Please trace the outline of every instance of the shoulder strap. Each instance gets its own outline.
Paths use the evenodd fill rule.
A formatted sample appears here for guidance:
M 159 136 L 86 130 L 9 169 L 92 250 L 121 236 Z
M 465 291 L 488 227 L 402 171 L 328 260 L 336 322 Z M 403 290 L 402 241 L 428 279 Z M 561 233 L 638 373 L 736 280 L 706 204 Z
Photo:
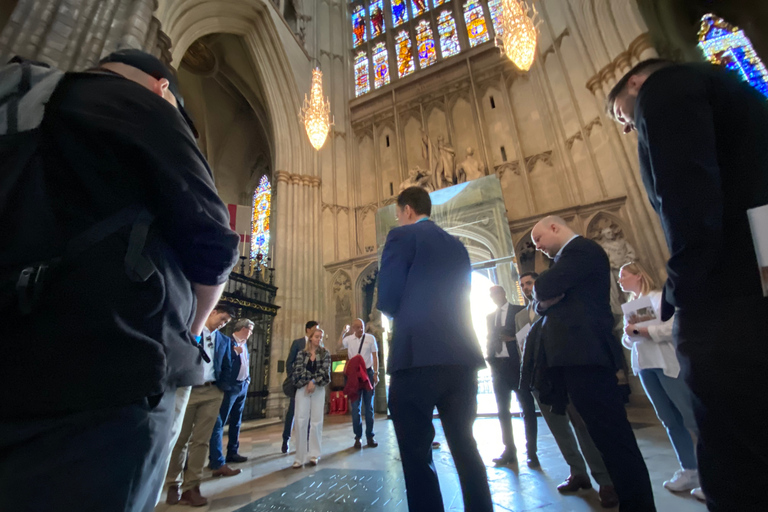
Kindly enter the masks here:
M 367 333 L 363 333 L 363 336 L 362 336 L 358 352 L 358 355 L 361 355 L 361 351 L 363 346 L 366 334 Z

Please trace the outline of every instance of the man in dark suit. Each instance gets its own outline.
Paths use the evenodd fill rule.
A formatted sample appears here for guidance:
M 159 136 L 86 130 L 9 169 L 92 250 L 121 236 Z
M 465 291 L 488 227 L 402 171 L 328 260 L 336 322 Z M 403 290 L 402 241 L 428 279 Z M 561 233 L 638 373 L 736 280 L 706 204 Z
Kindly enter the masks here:
M 513 437 L 510 407 L 511 397 L 513 390 L 521 407 L 525 427 L 527 460 L 528 467 L 540 467 L 537 455 L 537 420 L 534 400 L 530 390 L 519 389 L 520 377 L 520 356 L 515 335 L 515 315 L 526 307 L 519 305 L 513 305 L 508 302 L 505 290 L 500 286 L 493 286 L 490 290 L 490 296 L 499 309 L 487 317 L 488 331 L 487 358 L 492 374 L 493 385 L 505 449 L 501 456 L 493 460 L 497 465 L 517 465 L 518 461 Z
M 768 204 L 768 105 L 765 97 L 734 73 L 706 64 L 676 64 L 657 59 L 639 63 L 618 82 L 607 98 L 609 111 L 627 132 L 637 129 L 641 174 L 652 205 L 659 214 L 671 256 L 667 264 L 668 279 L 664 288 L 663 319 L 669 318 L 676 307 L 676 343 L 684 365 L 689 367 L 687 380 L 695 396 L 696 417 L 700 432 L 698 454 L 701 482 L 711 510 L 755 510 L 765 508 L 764 484 L 768 478 L 768 440 L 758 411 L 768 409 L 768 395 L 761 391 L 768 388 L 766 338 L 768 331 L 768 298 L 764 297 L 746 210 Z
M 291 375 L 293 365 L 299 352 L 305 348 L 308 341 L 308 336 L 310 332 L 315 326 L 320 325 L 315 321 L 308 321 L 305 326 L 305 336 L 297 339 L 292 342 L 285 368 L 287 375 Z M 281 449 L 282 453 L 287 453 L 289 448 L 288 443 L 292 433 L 295 407 L 295 399 L 291 398 L 288 408 L 286 412 L 283 435 L 283 441 Z
M 460 480 L 466 510 L 474 512 L 491 512 L 493 507 L 484 464 L 479 454 L 472 430 L 477 408 L 477 370 L 486 366 L 471 323 L 469 295 L 471 268 L 467 251 L 459 241 L 429 220 L 431 201 L 427 192 L 420 187 L 409 187 L 397 197 L 396 214 L 399 226 L 388 234 L 380 265 L 378 310 L 393 318 L 394 324 L 387 369 L 391 376 L 389 406 L 398 441 L 405 479 L 409 510 L 423 512 L 442 512 L 444 507 L 432 454 L 434 431 L 432 420 L 433 410 L 437 408 Z
M 231 338 L 222 335 L 228 342 L 230 352 L 229 356 L 231 363 L 224 366 L 216 384 L 224 393 L 218 417 L 211 436 L 209 460 L 211 469 L 216 470 L 222 467 L 225 463 L 238 463 L 245 462 L 248 458 L 238 454 L 239 442 L 239 435 L 245 401 L 250 380 L 249 376 L 248 353 L 247 341 L 253 332 L 254 324 L 250 319 L 239 319 L 235 324 Z M 223 439 L 223 428 L 225 424 L 229 424 L 227 452 L 226 459 L 223 453 L 222 447 Z
M 627 417 L 616 376 L 623 353 L 612 333 L 613 321 L 610 305 L 610 266 L 608 256 L 598 244 L 575 234 L 560 217 L 549 216 L 538 222 L 531 231 L 535 247 L 554 260 L 554 265 L 537 279 L 534 285 L 534 298 L 538 301 L 537 312 L 543 316 L 540 339 L 553 385 L 565 392 L 586 424 L 591 437 L 601 453 L 619 498 L 621 512 L 653 512 L 655 508 L 649 474 Z

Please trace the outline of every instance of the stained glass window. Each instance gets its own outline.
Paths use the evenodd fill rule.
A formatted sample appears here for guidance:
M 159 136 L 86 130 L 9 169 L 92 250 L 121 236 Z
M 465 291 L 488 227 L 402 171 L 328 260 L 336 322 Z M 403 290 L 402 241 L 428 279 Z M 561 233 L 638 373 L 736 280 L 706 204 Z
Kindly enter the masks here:
M 438 30 L 440 41 L 440 46 L 443 58 L 449 57 L 458 54 L 461 50 L 456 28 L 455 22 L 449 10 L 445 10 L 440 15 L 438 19 Z
M 768 97 L 768 72 L 765 66 L 754 50 L 750 40 L 739 28 L 712 14 L 707 14 L 702 19 L 701 28 L 699 32 L 699 46 L 708 60 L 713 63 L 724 66 L 728 69 L 736 71 L 749 83 L 764 95 Z
M 412 45 L 409 33 L 405 29 L 396 36 L 398 70 L 398 76 L 401 78 L 414 72 L 415 67 L 412 52 Z
M 436 8 L 450 1 L 451 0 L 432 0 L 433 4 L 433 7 Z
M 271 183 L 266 175 L 261 178 L 258 188 L 254 192 L 251 242 L 250 257 L 252 266 L 266 265 L 269 252 L 270 231 L 271 195 Z
M 501 0 L 490 0 L 488 4 L 493 24 L 494 29 L 497 37 L 501 35 L 502 31 L 503 31 L 501 22 L 502 10 Z
M 367 57 L 366 52 L 362 51 L 356 55 L 354 69 L 355 73 L 355 93 L 356 97 L 366 93 L 370 91 L 368 58 Z
M 488 41 L 490 37 L 487 28 L 482 6 L 478 0 L 469 0 L 464 3 L 464 16 L 471 47 L 475 47 L 477 45 Z
M 429 10 L 428 0 L 411 0 L 413 16 L 414 18 L 420 15 Z
M 405 22 L 409 20 L 407 5 L 407 0 L 392 0 L 391 3 L 392 12 L 393 26 L 396 27 Z
M 386 29 L 384 21 L 383 0 L 376 0 L 371 2 L 369 8 L 371 27 L 371 38 L 374 38 L 384 33 Z
M 384 41 L 374 45 L 372 53 L 374 70 L 374 84 L 377 89 L 390 83 L 390 77 L 388 63 L 388 54 Z
M 365 11 L 363 6 L 357 6 L 354 10 L 352 14 L 353 42 L 353 47 L 356 47 L 367 41 L 365 22 Z
M 424 68 L 432 64 L 436 61 L 436 53 L 434 45 L 433 34 L 428 21 L 426 20 L 421 20 L 416 28 L 416 35 L 419 60 L 421 68 Z

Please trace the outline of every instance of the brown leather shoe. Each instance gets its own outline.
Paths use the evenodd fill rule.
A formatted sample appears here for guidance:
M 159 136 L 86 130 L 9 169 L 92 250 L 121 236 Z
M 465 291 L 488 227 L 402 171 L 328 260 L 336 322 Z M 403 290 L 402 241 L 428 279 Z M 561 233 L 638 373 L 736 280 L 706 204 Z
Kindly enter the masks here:
M 616 493 L 614 486 L 610 485 L 600 486 L 599 493 L 600 503 L 603 508 L 613 508 L 619 506 L 619 499 Z
M 367 437 L 367 446 L 371 448 L 373 448 L 378 447 L 378 443 L 375 441 L 373 437 L 369 437 L 368 439 Z
M 591 489 L 592 485 L 588 476 L 584 475 L 570 475 L 564 482 L 557 486 L 557 490 L 561 493 L 573 493 L 578 491 L 581 489 Z
M 360 449 L 362 448 L 362 444 L 360 439 L 356 437 L 354 445 L 354 449 Z
M 175 505 L 179 503 L 181 496 L 179 486 L 171 485 L 168 489 L 166 503 L 170 505 Z
M 241 469 L 234 469 L 230 468 L 226 463 L 219 468 L 212 471 L 212 475 L 215 477 L 223 476 L 224 477 L 234 476 L 241 473 Z
M 194 507 L 200 507 L 204 506 L 208 504 L 208 500 L 200 494 L 199 485 L 182 493 L 179 503 L 181 505 L 188 505 Z

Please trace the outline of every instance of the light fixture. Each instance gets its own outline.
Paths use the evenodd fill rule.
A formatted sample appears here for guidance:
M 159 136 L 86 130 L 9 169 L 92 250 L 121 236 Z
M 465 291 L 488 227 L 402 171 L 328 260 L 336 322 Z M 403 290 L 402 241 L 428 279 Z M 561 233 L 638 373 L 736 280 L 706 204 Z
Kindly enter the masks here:
M 305 95 L 304 105 L 301 112 L 301 117 L 311 144 L 317 151 L 323 146 L 333 122 L 330 112 L 330 102 L 323 97 L 322 78 L 322 73 L 318 66 L 313 71 L 309 98 Z
M 538 31 L 536 18 L 538 14 L 534 7 L 530 8 L 524 0 L 501 0 L 501 12 L 500 29 L 496 39 L 496 45 L 500 47 L 502 54 L 507 56 L 521 71 L 528 71 L 531 67 L 535 58 L 538 35 Z

